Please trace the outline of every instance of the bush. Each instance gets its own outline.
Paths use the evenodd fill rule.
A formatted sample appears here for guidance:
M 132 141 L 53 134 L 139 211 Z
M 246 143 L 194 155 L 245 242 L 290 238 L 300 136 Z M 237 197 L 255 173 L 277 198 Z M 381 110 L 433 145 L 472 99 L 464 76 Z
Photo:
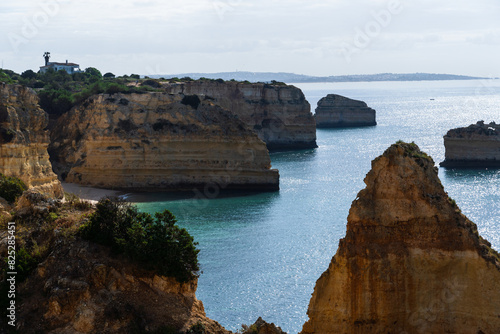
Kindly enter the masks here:
M 50 115 L 55 115 L 59 116 L 68 111 L 72 108 L 73 104 L 73 99 L 70 92 L 60 89 L 61 90 L 50 89 L 48 90 L 39 91 L 38 95 L 40 99 L 40 106 Z
M 155 213 L 154 217 L 147 213 L 139 213 L 137 209 L 124 201 L 114 198 L 105 198 L 96 203 L 96 211 L 89 217 L 89 221 L 79 231 L 84 238 L 103 245 L 111 246 L 112 250 L 117 253 L 122 253 L 149 269 L 153 270 L 159 274 L 176 278 L 180 282 L 186 282 L 198 276 L 199 266 L 197 256 L 199 251 L 194 247 L 198 244 L 193 242 L 193 237 L 184 229 L 176 226 L 176 217 L 168 210 Z
M 3 174 L 0 174 L 0 197 L 2 197 L 9 202 L 14 202 L 27 188 L 23 181 L 15 177 L 4 176 Z

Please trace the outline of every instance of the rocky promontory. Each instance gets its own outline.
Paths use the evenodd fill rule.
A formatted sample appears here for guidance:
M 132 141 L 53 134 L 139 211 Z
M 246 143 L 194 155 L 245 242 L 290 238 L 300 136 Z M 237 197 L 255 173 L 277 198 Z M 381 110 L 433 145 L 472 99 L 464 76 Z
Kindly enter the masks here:
M 48 115 L 39 107 L 37 95 L 32 89 L 19 85 L 0 83 L 0 173 L 20 178 L 27 186 L 47 195 L 62 198 L 63 190 L 57 176 L 53 173 L 47 150 L 49 143 L 49 133 L 46 128 L 48 124 Z
M 440 165 L 444 167 L 500 167 L 500 125 L 493 122 L 486 124 L 482 121 L 480 121 L 467 127 L 449 130 L 444 137 L 445 153 L 445 160 Z
M 318 128 L 354 127 L 361 126 L 372 126 L 376 125 L 376 113 L 374 109 L 369 108 L 365 102 L 351 99 L 337 94 L 329 94 L 320 100 L 319 101 L 315 113 L 316 124 Z
M 309 319 L 303 327 L 303 333 L 500 333 L 500 255 L 478 234 L 476 225 L 464 216 L 443 188 L 433 161 L 415 145 L 397 142 L 372 162 L 372 169 L 365 178 L 366 188 L 359 192 L 351 207 L 348 218 L 346 235 L 339 243 L 339 247 L 328 268 L 317 281 L 308 309 Z
M 207 99 L 212 99 L 215 103 L 232 112 L 251 129 L 266 143 L 269 150 L 284 150 L 316 148 L 316 130 L 315 121 L 310 109 L 310 105 L 299 88 L 284 84 L 247 83 L 243 82 L 216 80 L 198 80 L 176 83 L 164 83 L 162 88 L 171 93 L 175 93 L 204 95 Z
M 189 190 L 196 188 L 210 187 L 213 191 L 223 189 L 277 190 L 279 186 L 279 175 L 277 170 L 273 170 L 266 145 L 234 115 L 211 101 L 194 95 L 170 94 L 162 92 L 150 92 L 141 94 L 102 94 L 93 96 L 61 117 L 52 132 L 52 142 L 49 150 L 55 171 L 67 182 L 103 188 L 135 190 Z

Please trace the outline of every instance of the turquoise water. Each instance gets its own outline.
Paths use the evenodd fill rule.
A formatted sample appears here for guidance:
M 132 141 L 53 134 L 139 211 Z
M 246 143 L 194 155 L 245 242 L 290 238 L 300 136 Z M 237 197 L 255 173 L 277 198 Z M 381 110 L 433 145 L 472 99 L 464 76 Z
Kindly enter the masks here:
M 438 163 L 444 159 L 443 135 L 451 128 L 468 125 L 479 120 L 500 122 L 500 81 L 393 82 L 359 83 L 299 84 L 314 109 L 319 99 L 330 92 L 366 101 L 369 106 L 377 110 L 377 126 L 365 128 L 317 130 L 319 149 L 271 154 L 273 168 L 280 169 L 280 192 L 257 194 L 239 194 L 233 197 L 217 197 L 209 200 L 193 199 L 193 193 L 181 196 L 153 194 L 131 196 L 130 200 L 139 202 L 139 209 L 150 212 L 169 209 L 178 217 L 180 225 L 187 228 L 199 243 L 202 274 L 199 279 L 198 298 L 203 301 L 207 315 L 229 329 L 238 330 L 243 323 L 251 324 L 260 316 L 270 322 L 274 322 L 290 333 L 297 333 L 307 319 L 306 310 L 316 281 L 328 265 L 338 246 L 338 240 L 344 236 L 348 210 L 357 193 L 364 187 L 363 178 L 370 169 L 371 161 L 397 140 L 414 141 Z M 445 188 L 467 216 L 477 224 L 481 234 L 491 242 L 496 249 L 500 249 L 500 170 L 447 170 L 440 168 L 439 175 Z

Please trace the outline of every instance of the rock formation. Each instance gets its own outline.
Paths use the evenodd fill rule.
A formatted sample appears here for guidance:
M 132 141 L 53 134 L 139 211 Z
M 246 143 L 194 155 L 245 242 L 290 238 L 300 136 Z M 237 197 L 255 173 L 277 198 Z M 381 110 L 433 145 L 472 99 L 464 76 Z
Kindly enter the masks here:
M 170 93 L 176 93 L 205 95 L 224 108 L 229 110 L 239 117 L 249 128 L 253 129 L 266 144 L 269 150 L 281 150 L 316 148 L 316 128 L 314 118 L 310 110 L 310 106 L 301 90 L 293 86 L 282 84 L 249 83 L 215 80 L 198 80 L 180 83 L 164 84 L 163 88 Z
M 195 296 L 197 280 L 181 284 L 174 279 L 155 275 L 120 257 L 112 256 L 108 248 L 76 238 L 68 238 L 60 235 L 55 241 L 55 246 L 47 259 L 40 264 L 32 275 L 18 287 L 19 293 L 23 296 L 17 316 L 19 333 L 140 333 L 187 332 L 194 327 L 204 328 L 206 333 L 229 333 L 218 323 L 206 317 L 203 305 Z
M 433 161 L 415 145 L 398 142 L 386 150 L 384 154 L 372 162 L 372 169 L 365 178 L 366 188 L 360 191 L 349 212 L 346 236 L 340 240 L 339 247 L 328 268 L 317 281 L 308 310 L 309 319 L 303 327 L 302 333 L 500 333 L 500 256 L 491 248 L 489 243 L 478 235 L 476 225 L 465 217 L 443 189 Z
M 48 124 L 48 115 L 38 106 L 38 97 L 32 89 L 19 85 L 0 83 L 0 173 L 5 175 L 18 177 L 28 186 L 42 193 L 60 198 L 63 196 L 63 190 L 57 176 L 53 173 L 47 150 L 49 142 L 49 134 L 46 128 Z
M 451 129 L 444 137 L 445 153 L 445 160 L 440 165 L 444 167 L 500 167 L 500 125 L 493 122 L 486 124 L 482 121 L 475 124 L 462 128 Z
M 103 94 L 94 96 L 61 117 L 52 133 L 52 143 L 49 149 L 55 170 L 67 182 L 104 188 L 136 190 L 186 190 L 209 187 L 211 192 L 226 188 L 266 190 L 277 190 L 279 186 L 279 175 L 277 170 L 272 170 L 269 154 L 265 144 L 234 115 L 208 100 L 201 101 L 197 95 L 175 95 L 158 92 L 140 94 Z
M 320 100 L 315 111 L 316 124 L 318 128 L 352 127 L 361 126 L 372 126 L 376 125 L 376 113 L 374 109 L 369 108 L 365 102 L 351 99 L 346 97 L 334 94 L 329 94 Z

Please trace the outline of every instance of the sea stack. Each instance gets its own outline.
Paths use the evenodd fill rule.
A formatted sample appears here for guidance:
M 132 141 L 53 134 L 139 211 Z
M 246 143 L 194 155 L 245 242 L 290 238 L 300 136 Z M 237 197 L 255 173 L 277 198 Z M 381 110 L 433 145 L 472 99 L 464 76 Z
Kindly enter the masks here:
M 271 191 L 279 189 L 279 175 L 277 170 L 273 170 L 266 145 L 233 114 L 210 101 L 194 95 L 170 94 L 159 92 L 140 94 L 103 94 L 93 96 L 61 117 L 52 133 L 52 141 L 49 151 L 53 160 L 54 169 L 66 182 L 103 188 L 145 191 L 186 190 L 210 188 L 211 192 L 227 189 L 238 189 L 264 191 Z
M 176 83 L 164 83 L 162 88 L 169 93 L 175 93 L 204 95 L 215 103 L 232 112 L 265 142 L 269 150 L 273 151 L 282 150 L 290 150 L 316 148 L 316 127 L 314 117 L 311 112 L 311 108 L 303 93 L 299 88 L 281 83 L 268 84 L 264 83 L 255 83 L 206 79 Z
M 304 324 L 302 333 L 500 333 L 500 257 L 487 241 L 478 235 L 476 225 L 466 218 L 444 190 L 433 161 L 414 144 L 397 142 L 372 162 L 372 169 L 365 178 L 366 188 L 359 192 L 351 207 L 348 218 L 346 235 L 339 243 L 339 247 L 328 268 L 317 281 L 308 309 L 309 320 Z
M 48 124 L 48 115 L 41 108 L 38 103 L 38 97 L 33 90 L 25 86 L 0 83 L 0 173 L 19 178 L 30 188 L 37 192 L 42 193 L 50 197 L 63 198 L 63 189 L 52 169 L 47 150 L 49 143 L 49 133 L 46 128 Z
M 445 160 L 439 165 L 450 168 L 459 167 L 500 167 L 500 125 L 493 122 L 486 124 L 482 121 L 480 121 L 467 127 L 449 130 L 444 137 L 445 153 Z
M 333 94 L 329 94 L 320 100 L 315 111 L 316 126 L 319 128 L 355 127 L 362 126 L 372 126 L 376 125 L 376 111 L 368 107 L 365 102 L 348 98 L 340 95 Z

